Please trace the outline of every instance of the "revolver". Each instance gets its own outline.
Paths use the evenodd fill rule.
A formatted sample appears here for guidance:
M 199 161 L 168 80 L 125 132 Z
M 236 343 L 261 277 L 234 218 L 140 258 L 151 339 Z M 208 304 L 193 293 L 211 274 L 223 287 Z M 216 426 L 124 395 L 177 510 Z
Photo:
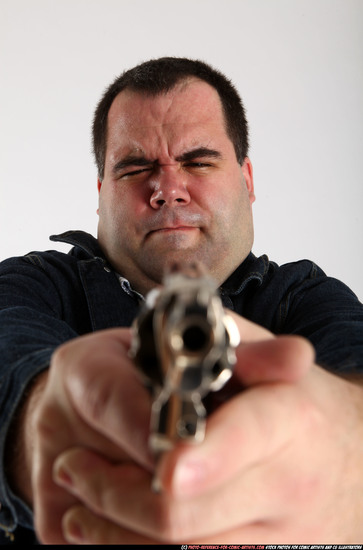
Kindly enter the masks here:
M 200 442 L 204 439 L 206 415 L 203 399 L 209 392 L 221 389 L 231 376 L 236 359 L 235 350 L 240 341 L 239 331 L 233 319 L 225 312 L 214 280 L 202 272 L 200 266 L 193 265 L 181 271 L 176 267 L 165 277 L 163 286 L 159 289 L 154 289 L 147 295 L 145 305 L 133 324 L 133 336 L 131 348 L 131 354 L 144 382 L 151 391 L 152 399 L 150 434 L 149 444 L 152 451 L 157 455 L 173 447 L 178 440 L 186 440 Z

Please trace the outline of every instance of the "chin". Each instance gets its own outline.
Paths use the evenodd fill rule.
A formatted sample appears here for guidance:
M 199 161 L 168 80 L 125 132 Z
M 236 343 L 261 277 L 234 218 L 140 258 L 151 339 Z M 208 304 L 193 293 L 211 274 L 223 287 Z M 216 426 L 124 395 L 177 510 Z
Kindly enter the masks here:
M 160 255 L 155 262 L 155 257 L 151 259 L 144 258 L 143 262 L 145 266 L 145 269 L 152 279 L 159 284 L 162 283 L 165 276 L 177 267 L 182 269 L 196 263 L 201 264 L 205 267 L 205 262 L 194 252 L 186 250 L 178 250 L 168 255 L 161 260 Z

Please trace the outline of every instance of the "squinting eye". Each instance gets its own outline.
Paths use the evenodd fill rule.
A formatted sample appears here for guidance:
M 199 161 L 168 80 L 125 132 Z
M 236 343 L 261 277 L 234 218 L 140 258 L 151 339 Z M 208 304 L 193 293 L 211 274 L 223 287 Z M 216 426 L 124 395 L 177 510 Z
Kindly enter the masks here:
M 189 163 L 188 162 L 187 167 L 196 168 L 203 168 L 210 167 L 211 165 L 207 163 L 195 162 L 191 163 Z
M 141 169 L 125 173 L 120 176 L 120 179 L 128 177 L 130 177 L 138 175 L 144 172 L 150 171 L 152 169 L 148 168 L 143 168 L 145 169 Z

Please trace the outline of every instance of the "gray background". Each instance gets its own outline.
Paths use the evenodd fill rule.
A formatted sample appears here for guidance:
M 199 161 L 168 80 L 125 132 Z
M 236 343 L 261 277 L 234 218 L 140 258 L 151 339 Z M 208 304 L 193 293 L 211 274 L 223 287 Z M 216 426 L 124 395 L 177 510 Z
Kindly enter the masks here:
M 236 84 L 245 102 L 251 130 L 251 158 L 254 168 L 256 199 L 255 207 L 255 254 L 267 253 L 271 259 L 281 263 L 307 257 L 315 261 L 328 273 L 343 280 L 363 299 L 362 255 L 363 243 L 362 205 L 363 107 L 363 0 L 154 0 L 0 0 L 0 226 L 1 230 L 0 259 L 38 249 L 54 248 L 47 235 L 69 229 L 82 229 L 97 234 L 97 176 L 91 153 L 90 129 L 94 108 L 105 87 L 123 70 L 151 57 L 177 55 L 201 58 L 225 72 Z

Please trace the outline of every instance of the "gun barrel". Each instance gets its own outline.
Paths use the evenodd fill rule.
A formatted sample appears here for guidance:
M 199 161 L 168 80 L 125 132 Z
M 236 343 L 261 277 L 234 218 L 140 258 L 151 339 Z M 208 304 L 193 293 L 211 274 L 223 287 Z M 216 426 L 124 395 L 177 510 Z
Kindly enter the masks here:
M 150 442 L 151 447 L 156 454 L 170 448 L 180 439 L 198 442 L 204 439 L 206 412 L 202 400 L 209 392 L 219 390 L 232 375 L 233 366 L 236 360 L 235 349 L 239 342 L 238 330 L 232 318 L 225 312 L 214 281 L 206 275 L 192 275 L 182 272 L 177 272 L 169 275 L 161 289 L 147 297 L 146 306 L 133 325 L 133 333 L 132 356 L 153 396 Z

